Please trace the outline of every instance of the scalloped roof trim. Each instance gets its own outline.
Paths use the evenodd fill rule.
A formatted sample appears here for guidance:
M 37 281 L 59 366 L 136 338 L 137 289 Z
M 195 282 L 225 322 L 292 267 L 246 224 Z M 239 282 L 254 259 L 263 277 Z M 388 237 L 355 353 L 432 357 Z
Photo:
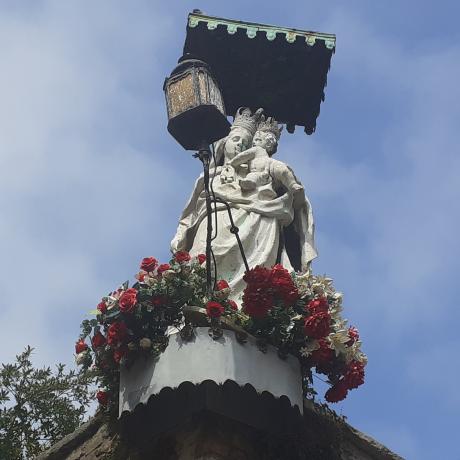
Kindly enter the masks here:
M 317 40 L 323 41 L 327 49 L 335 50 L 336 44 L 336 36 L 333 34 L 319 33 L 321 32 L 306 31 L 275 26 L 233 20 L 194 13 L 190 13 L 188 19 L 188 25 L 191 29 L 197 27 L 200 22 L 206 24 L 208 30 L 214 30 L 219 26 L 223 26 L 227 28 L 227 33 L 231 35 L 235 34 L 238 28 L 245 30 L 247 37 L 251 39 L 256 37 L 257 33 L 264 33 L 268 41 L 273 41 L 277 35 L 283 35 L 288 43 L 293 43 L 299 37 L 304 40 L 308 46 L 313 46 Z

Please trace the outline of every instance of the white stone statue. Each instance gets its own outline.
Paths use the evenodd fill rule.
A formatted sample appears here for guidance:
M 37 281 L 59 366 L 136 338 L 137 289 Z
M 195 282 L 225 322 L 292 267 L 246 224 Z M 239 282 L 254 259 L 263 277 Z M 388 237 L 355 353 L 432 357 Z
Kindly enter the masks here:
M 261 108 L 253 114 L 246 108 L 240 108 L 237 113 L 229 135 L 215 144 L 216 162 L 212 161 L 210 174 L 215 195 L 230 203 L 234 222 L 239 228 L 239 233 L 250 269 L 258 265 L 270 267 L 279 262 L 289 270 L 303 271 L 308 269 L 311 261 L 317 255 L 314 245 L 314 225 L 310 202 L 305 195 L 301 184 L 287 165 L 270 157 L 276 152 L 281 131 L 276 120 L 264 118 Z M 232 288 L 232 298 L 240 305 L 245 284 L 243 280 L 245 269 L 235 236 L 229 232 L 230 222 L 225 205 L 217 204 L 213 224 L 217 223 L 217 233 L 212 245 L 217 265 L 218 278 L 227 280 Z M 206 242 L 206 211 L 203 178 L 202 174 L 197 180 L 191 196 L 182 214 L 176 234 L 171 244 L 172 251 L 185 250 L 194 255 L 205 252 Z

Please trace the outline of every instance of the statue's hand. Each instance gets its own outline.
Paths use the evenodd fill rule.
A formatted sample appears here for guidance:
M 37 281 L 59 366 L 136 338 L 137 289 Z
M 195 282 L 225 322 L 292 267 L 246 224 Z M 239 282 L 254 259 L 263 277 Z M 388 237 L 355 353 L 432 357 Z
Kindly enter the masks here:
M 183 231 L 182 231 L 178 229 L 178 230 L 175 236 L 171 242 L 170 244 L 170 248 L 173 253 L 175 253 L 181 250 L 180 243 L 183 238 Z

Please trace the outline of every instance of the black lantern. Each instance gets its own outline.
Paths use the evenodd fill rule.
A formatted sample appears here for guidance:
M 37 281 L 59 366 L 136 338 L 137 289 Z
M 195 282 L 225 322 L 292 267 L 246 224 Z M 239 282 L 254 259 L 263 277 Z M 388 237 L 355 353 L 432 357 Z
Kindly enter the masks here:
M 198 150 L 224 137 L 229 133 L 230 125 L 226 117 L 224 103 L 220 90 L 211 73 L 209 66 L 204 62 L 185 54 L 178 62 L 177 66 L 165 81 L 163 88 L 165 92 L 168 116 L 168 124 L 167 128 L 171 135 L 187 150 Z

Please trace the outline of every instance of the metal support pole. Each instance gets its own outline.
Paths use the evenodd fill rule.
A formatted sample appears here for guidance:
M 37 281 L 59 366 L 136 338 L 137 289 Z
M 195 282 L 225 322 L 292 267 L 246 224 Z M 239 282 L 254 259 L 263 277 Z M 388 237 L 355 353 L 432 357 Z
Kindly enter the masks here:
M 213 291 L 213 285 L 211 261 L 212 256 L 211 251 L 212 227 L 212 214 L 211 199 L 209 179 L 209 169 L 211 154 L 209 147 L 204 141 L 196 156 L 199 158 L 203 165 L 204 177 L 204 185 L 206 206 L 207 222 L 206 249 L 206 272 L 207 290 L 209 294 Z
M 204 177 L 204 188 L 205 194 L 207 227 L 206 242 L 206 273 L 207 290 L 209 294 L 213 292 L 215 279 L 214 281 L 212 277 L 212 234 L 213 230 L 212 223 L 212 203 L 218 203 L 222 204 L 226 207 L 230 221 L 230 232 L 235 235 L 244 264 L 246 272 L 249 271 L 249 267 L 241 240 L 238 234 L 239 228 L 235 225 L 232 214 L 230 205 L 223 199 L 215 196 L 211 196 L 209 170 L 211 155 L 209 145 L 204 142 L 203 143 L 196 155 L 194 156 L 199 158 L 203 165 Z
M 240 229 L 235 225 L 231 211 L 231 208 L 228 202 L 218 197 L 214 197 L 211 202 L 215 202 L 220 203 L 225 205 L 229 216 L 230 224 L 230 233 L 234 234 L 236 238 L 245 267 L 246 272 L 248 272 L 249 268 L 242 243 L 238 233 Z

